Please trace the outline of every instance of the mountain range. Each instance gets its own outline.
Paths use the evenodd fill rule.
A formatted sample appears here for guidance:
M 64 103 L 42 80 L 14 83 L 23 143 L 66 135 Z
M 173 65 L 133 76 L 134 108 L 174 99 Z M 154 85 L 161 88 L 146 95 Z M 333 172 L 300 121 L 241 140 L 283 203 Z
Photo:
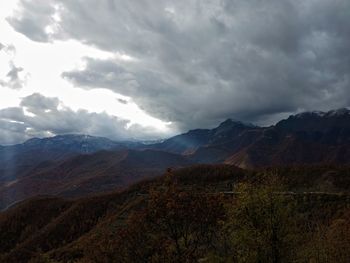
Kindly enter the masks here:
M 176 136 L 167 140 L 160 144 L 154 145 L 155 148 L 182 154 L 194 162 L 233 164 L 243 168 L 249 168 L 280 165 L 308 164 L 327 163 L 338 163 L 342 164 L 350 162 L 350 110 L 346 109 L 340 109 L 327 112 L 306 112 L 291 116 L 287 119 L 280 121 L 276 125 L 268 127 L 259 127 L 235 121 L 229 119 L 222 123 L 217 128 L 210 130 L 194 130 L 184 134 Z
M 37 195 L 53 195 L 69 197 L 76 197 L 89 195 L 93 193 L 110 191 L 124 188 L 135 182 L 160 175 L 169 167 L 176 168 L 194 165 L 199 163 L 216 164 L 227 164 L 250 169 L 271 166 L 286 166 L 310 164 L 350 164 L 350 109 L 340 109 L 327 112 L 307 112 L 294 115 L 269 127 L 260 127 L 229 119 L 223 122 L 217 127 L 213 129 L 198 129 L 170 138 L 159 143 L 145 144 L 138 142 L 115 142 L 105 138 L 82 135 L 62 135 L 50 138 L 38 139 L 32 139 L 22 144 L 0 147 L 0 210 L 16 202 Z
M 139 145 L 139 143 L 131 142 L 116 142 L 106 138 L 86 135 L 62 135 L 54 137 L 40 139 L 38 138 L 33 138 L 21 144 L 6 146 L 0 146 L 0 182 L 20 177 L 34 167 L 44 161 L 62 160 L 79 154 L 88 154 L 103 150 L 119 150 L 129 148 L 133 148 Z

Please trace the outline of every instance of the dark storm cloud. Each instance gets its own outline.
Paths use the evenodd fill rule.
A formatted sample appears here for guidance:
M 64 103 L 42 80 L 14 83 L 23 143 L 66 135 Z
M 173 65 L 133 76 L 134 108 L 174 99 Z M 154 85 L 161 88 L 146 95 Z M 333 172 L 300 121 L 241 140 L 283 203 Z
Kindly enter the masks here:
M 39 137 L 44 137 L 59 134 L 70 134 L 75 133 L 102 136 L 117 140 L 133 139 L 133 137 L 137 135 L 146 139 L 155 137 L 150 128 L 133 125 L 128 129 L 129 121 L 117 118 L 106 113 L 92 113 L 85 110 L 74 111 L 66 107 L 56 98 L 50 98 L 37 93 L 22 99 L 19 107 L 8 108 L 0 110 L 0 144 L 9 144 L 26 140 L 34 136 Z
M 42 2 L 21 0 L 22 9 L 18 15 L 9 19 L 13 27 L 33 40 L 42 41 L 52 41 L 58 39 L 75 39 L 111 52 L 124 53 L 136 59 L 131 61 L 87 59 L 86 69 L 67 72 L 62 75 L 77 86 L 89 88 L 104 87 L 131 98 L 142 108 L 154 116 L 174 123 L 184 129 L 214 124 L 228 117 L 262 123 L 271 121 L 285 113 L 314 109 L 326 110 L 350 105 L 350 1 L 346 0 L 264 0 L 204 0 L 154 1 L 140 0 L 136 1 L 108 0 L 53 0 Z M 46 31 L 48 25 L 56 30 Z

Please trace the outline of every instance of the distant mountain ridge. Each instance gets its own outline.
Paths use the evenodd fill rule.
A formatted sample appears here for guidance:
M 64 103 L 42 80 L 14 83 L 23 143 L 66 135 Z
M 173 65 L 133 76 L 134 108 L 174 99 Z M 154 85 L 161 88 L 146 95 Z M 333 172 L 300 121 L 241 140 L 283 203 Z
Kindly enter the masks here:
M 43 139 L 35 138 L 29 140 L 21 144 L 0 147 L 0 183 L 7 180 L 12 180 L 22 175 L 40 163 L 46 161 L 53 161 L 62 160 L 75 155 L 93 153 L 102 150 L 111 150 L 132 149 L 140 146 L 142 144 L 135 142 L 116 142 L 106 138 L 86 135 L 78 135 L 70 134 L 68 135 L 60 135 Z
M 234 154 L 224 162 L 244 167 L 258 167 L 263 166 L 286 165 L 311 164 L 322 163 L 350 164 L 350 110 L 345 109 L 334 110 L 327 112 L 306 112 L 291 116 L 285 120 L 280 121 L 274 126 L 262 129 L 260 134 L 256 137 L 256 141 L 241 151 Z
M 22 148 L 41 149 L 48 149 L 59 148 L 71 151 L 86 153 L 90 153 L 95 152 L 102 149 L 106 150 L 111 149 L 118 147 L 133 147 L 140 144 L 136 142 L 126 141 L 119 141 L 117 142 L 107 138 L 103 137 L 93 136 L 89 135 L 73 134 L 67 134 L 65 135 L 59 135 L 51 137 L 41 138 L 33 138 L 28 140 L 23 143 L 14 145 L 6 146 L 0 146 L 3 148 L 13 148 L 18 149 Z
M 186 133 L 178 135 L 168 139 L 161 143 L 149 146 L 150 148 L 154 148 L 159 150 L 168 151 L 180 154 L 188 154 L 194 151 L 203 146 L 208 145 L 217 144 L 226 140 L 227 138 L 235 136 L 241 132 L 248 129 L 257 128 L 256 126 L 238 121 L 235 121 L 231 119 L 227 119 L 227 120 L 223 122 L 217 127 L 213 129 L 199 129 L 191 130 Z
M 186 155 L 189 158 L 195 162 L 210 163 L 227 163 L 247 168 L 275 165 L 287 165 L 329 162 L 330 163 L 350 163 L 349 149 L 350 141 L 350 110 L 344 108 L 325 112 L 304 112 L 299 114 L 293 115 L 271 127 L 260 127 L 235 121 L 229 119 L 222 123 L 217 128 L 210 130 L 193 130 L 166 140 L 162 144 L 153 145 L 154 148 Z
M 311 112 L 305 112 L 290 116 L 287 120 L 282 120 L 275 125 L 280 129 L 283 129 L 287 131 L 294 131 L 317 132 L 317 131 L 322 132 L 328 131 L 332 129 L 350 129 L 350 121 L 349 123 L 350 115 L 350 110 L 343 108 L 341 109 L 328 111 L 328 112 L 315 111 Z
M 50 194 L 64 196 L 82 196 L 94 193 L 120 189 L 140 180 L 160 175 L 169 167 L 183 167 L 201 163 L 212 164 L 229 164 L 248 169 L 269 166 L 286 166 L 316 164 L 350 164 L 350 109 L 340 109 L 327 112 L 306 112 L 290 116 L 271 127 L 260 127 L 229 119 L 213 129 L 195 129 L 154 144 L 146 144 L 135 142 L 115 142 L 105 138 L 82 135 L 63 135 L 41 139 L 32 139 L 20 145 L 0 147 L 0 209 L 16 201 L 24 199 L 37 194 Z

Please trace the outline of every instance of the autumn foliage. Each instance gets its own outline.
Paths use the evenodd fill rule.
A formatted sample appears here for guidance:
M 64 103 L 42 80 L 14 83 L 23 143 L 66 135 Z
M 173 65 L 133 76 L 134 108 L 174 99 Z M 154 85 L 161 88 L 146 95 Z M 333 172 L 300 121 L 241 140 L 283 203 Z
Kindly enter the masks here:
M 205 165 L 173 171 L 168 170 L 164 177 L 139 183 L 124 191 L 75 200 L 68 200 L 44 197 L 26 201 L 0 215 L 0 235 L 1 247 L 0 262 L 61 263 L 147 262 L 158 263 L 162 262 L 179 263 L 203 262 L 262 263 L 286 263 L 290 262 L 315 263 L 349 262 L 350 254 L 350 196 L 339 184 L 347 181 L 348 168 L 326 167 L 308 167 L 274 168 L 255 171 L 245 171 L 235 167 L 220 165 L 215 166 Z
M 119 250 L 116 257 L 116 262 L 195 262 L 204 254 L 209 250 L 215 249 L 215 241 L 221 225 L 225 217 L 225 213 L 221 196 L 217 195 L 208 195 L 182 191 L 173 180 L 172 176 L 168 174 L 164 186 L 160 189 L 151 189 L 149 193 L 149 200 L 146 208 L 141 211 L 130 216 L 128 220 L 127 225 L 120 233 L 119 246 Z

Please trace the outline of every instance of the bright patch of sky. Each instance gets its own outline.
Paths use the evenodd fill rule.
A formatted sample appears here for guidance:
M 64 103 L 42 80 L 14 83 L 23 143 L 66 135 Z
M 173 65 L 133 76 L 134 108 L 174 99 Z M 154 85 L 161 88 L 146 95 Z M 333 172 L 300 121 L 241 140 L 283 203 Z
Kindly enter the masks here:
M 0 10 L 0 33 L 1 31 L 0 43 L 5 46 L 0 52 L 0 109 L 18 106 L 22 98 L 30 95 L 34 93 L 39 93 L 48 97 L 57 97 L 66 106 L 74 110 L 85 109 L 91 112 L 105 112 L 123 119 L 130 120 L 130 124 L 138 124 L 144 126 L 153 127 L 165 134 L 168 132 L 168 124 L 161 121 L 148 115 L 143 111 L 129 98 L 115 93 L 106 89 L 100 89 L 86 90 L 75 87 L 70 83 L 61 77 L 62 72 L 69 70 L 84 68 L 84 57 L 104 59 L 112 58 L 118 60 L 122 60 L 128 63 L 137 63 L 137 59 L 131 58 L 125 54 L 111 53 L 102 51 L 90 46 L 85 45 L 76 41 L 56 41 L 52 43 L 41 43 L 32 41 L 23 35 L 15 31 L 5 19 L 14 13 L 18 1 L 13 0 L 2 3 Z M 12 88 L 5 84 L 9 80 L 9 73 L 14 66 L 18 69 L 18 75 L 22 81 L 22 88 Z M 54 30 L 54 28 L 47 28 L 47 30 Z

